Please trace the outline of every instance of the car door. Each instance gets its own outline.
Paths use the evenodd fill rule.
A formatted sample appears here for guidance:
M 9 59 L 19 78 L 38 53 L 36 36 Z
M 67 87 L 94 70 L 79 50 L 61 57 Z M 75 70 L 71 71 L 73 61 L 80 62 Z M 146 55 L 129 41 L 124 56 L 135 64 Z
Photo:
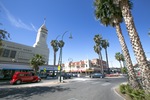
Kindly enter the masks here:
M 26 82 L 32 82 L 33 81 L 33 77 L 32 74 L 28 73 L 26 75 L 25 81 L 26 79 Z

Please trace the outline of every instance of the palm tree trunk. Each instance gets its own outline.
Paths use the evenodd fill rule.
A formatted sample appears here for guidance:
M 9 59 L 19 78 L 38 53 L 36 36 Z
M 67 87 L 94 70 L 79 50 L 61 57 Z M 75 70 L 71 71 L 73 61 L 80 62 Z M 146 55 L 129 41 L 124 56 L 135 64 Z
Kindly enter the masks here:
M 129 85 L 132 86 L 134 88 L 140 88 L 140 85 L 138 81 L 137 82 L 136 74 L 135 74 L 133 66 L 129 52 L 125 41 L 124 38 L 124 37 L 121 30 L 120 24 L 116 24 L 116 31 L 118 38 L 119 39 L 122 50 L 124 56 L 128 71 L 128 73 L 129 79 L 128 77 Z
M 102 57 L 101 51 L 100 49 L 99 55 L 100 65 L 101 69 L 101 73 L 104 74 L 103 66 Z
M 108 70 L 107 70 L 109 74 L 109 66 L 108 59 L 107 48 L 105 49 L 106 59 Z
M 121 61 L 119 61 L 120 65 L 121 70 L 122 68 L 122 66 Z M 121 71 L 121 73 L 122 73 L 122 72 Z
M 54 65 L 56 65 L 56 52 L 54 50 Z
M 129 37 L 130 37 L 130 39 L 133 49 L 135 56 L 140 68 L 142 75 L 142 83 L 143 87 L 145 90 L 145 91 L 150 93 L 150 67 L 146 58 L 145 53 L 143 49 L 142 45 L 140 41 L 140 39 L 136 30 L 132 15 L 129 8 L 128 1 L 129 0 L 121 0 L 120 6 L 122 11 L 122 14 L 124 18 L 125 22 Z

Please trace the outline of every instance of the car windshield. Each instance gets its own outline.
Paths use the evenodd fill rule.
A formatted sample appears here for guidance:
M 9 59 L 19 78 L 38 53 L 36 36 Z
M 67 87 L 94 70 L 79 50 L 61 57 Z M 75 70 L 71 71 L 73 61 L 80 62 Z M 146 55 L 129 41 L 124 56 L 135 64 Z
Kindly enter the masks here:
M 102 75 L 99 73 L 95 73 L 95 75 Z

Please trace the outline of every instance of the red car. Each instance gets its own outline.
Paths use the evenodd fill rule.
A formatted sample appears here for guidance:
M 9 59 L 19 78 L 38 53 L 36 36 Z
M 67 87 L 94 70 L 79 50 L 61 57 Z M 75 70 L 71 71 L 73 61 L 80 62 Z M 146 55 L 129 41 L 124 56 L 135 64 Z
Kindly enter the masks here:
M 13 76 L 11 82 L 10 80 L 10 84 L 20 84 L 24 82 L 40 82 L 41 80 L 42 79 L 30 72 L 15 72 Z

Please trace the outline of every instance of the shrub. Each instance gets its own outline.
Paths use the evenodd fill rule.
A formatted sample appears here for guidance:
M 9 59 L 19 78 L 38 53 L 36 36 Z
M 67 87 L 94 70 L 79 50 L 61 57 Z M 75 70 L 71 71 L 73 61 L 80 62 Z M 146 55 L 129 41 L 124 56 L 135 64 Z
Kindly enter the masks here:
M 125 85 L 126 84 L 121 84 L 123 85 L 120 85 L 119 89 L 122 94 L 126 94 L 132 98 L 134 100 L 150 100 L 150 94 L 147 94 L 143 91 L 145 90 L 139 89 L 135 89 L 131 88 L 129 84 Z
M 119 88 L 120 92 L 123 94 L 127 93 L 126 92 L 125 89 L 126 85 L 122 84 L 121 84 Z

